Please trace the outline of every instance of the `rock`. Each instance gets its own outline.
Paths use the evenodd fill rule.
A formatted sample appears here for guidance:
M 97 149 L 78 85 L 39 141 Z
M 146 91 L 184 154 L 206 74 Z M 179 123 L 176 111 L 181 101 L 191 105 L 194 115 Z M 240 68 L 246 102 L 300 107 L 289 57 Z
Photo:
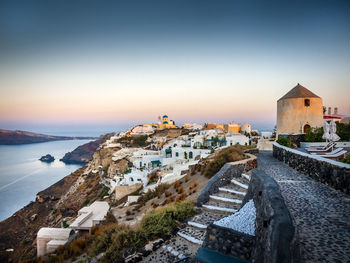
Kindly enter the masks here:
M 52 155 L 48 154 L 46 155 L 41 157 L 39 160 L 43 162 L 50 163 L 54 161 L 55 159 Z
M 71 152 L 66 153 L 62 159 L 59 160 L 63 162 L 66 164 L 85 164 L 90 160 L 92 159 L 94 153 L 100 145 L 114 135 L 114 133 L 110 133 L 108 134 L 104 134 L 99 137 L 99 139 L 90 142 L 80 146 Z
M 33 221 L 37 219 L 38 215 L 37 214 L 33 214 L 30 218 L 31 221 Z

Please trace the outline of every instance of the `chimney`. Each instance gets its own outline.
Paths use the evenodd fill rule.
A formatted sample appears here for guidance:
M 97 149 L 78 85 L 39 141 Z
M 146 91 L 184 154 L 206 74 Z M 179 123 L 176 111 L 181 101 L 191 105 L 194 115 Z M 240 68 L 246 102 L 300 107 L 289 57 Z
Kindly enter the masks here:
M 331 115 L 331 107 L 328 107 L 328 115 Z
M 338 107 L 335 107 L 334 110 L 334 115 L 338 115 Z

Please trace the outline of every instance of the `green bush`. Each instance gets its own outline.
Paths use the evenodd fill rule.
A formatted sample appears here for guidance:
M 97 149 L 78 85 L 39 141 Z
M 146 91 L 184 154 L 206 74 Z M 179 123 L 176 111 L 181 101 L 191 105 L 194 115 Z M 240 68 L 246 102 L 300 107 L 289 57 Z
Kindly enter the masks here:
M 340 162 L 347 163 L 345 164 L 350 164 L 350 155 L 348 155 L 344 158 L 340 159 Z
M 244 151 L 245 147 L 239 145 L 235 145 L 222 149 L 221 151 L 217 152 L 213 159 L 204 170 L 204 175 L 208 177 L 211 177 L 217 173 L 226 163 L 241 160 L 246 158 Z
M 322 138 L 324 131 L 323 132 L 323 127 L 319 128 L 312 128 L 308 129 L 305 135 L 304 140 L 306 142 L 323 142 L 326 140 L 322 139 Z
M 139 136 L 125 136 L 117 140 L 117 142 L 126 144 L 127 146 L 132 147 L 144 147 L 150 144 L 147 142 L 148 136 L 146 135 L 141 135 Z
M 291 147 L 291 143 L 289 138 L 286 138 L 283 137 L 279 138 L 276 142 L 281 145 L 283 146 L 290 147 Z
M 350 123 L 348 124 L 336 122 L 337 130 L 337 134 L 341 139 L 341 141 L 350 141 Z
M 170 233 L 175 226 L 177 225 L 177 221 L 184 221 L 185 219 L 194 215 L 194 205 L 190 202 L 186 201 L 181 203 L 177 203 L 163 208 L 155 210 L 151 212 L 144 217 L 141 222 L 141 227 L 148 240 L 149 239 L 153 239 L 161 236 L 166 233 Z

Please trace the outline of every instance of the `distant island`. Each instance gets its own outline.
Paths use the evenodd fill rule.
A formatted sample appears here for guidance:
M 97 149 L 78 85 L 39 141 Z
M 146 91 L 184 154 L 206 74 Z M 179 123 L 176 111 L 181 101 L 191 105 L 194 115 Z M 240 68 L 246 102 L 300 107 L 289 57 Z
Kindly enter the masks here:
M 55 159 L 52 155 L 48 154 L 46 155 L 41 157 L 39 160 L 43 162 L 50 163 L 54 161 Z
M 41 134 L 25 131 L 16 130 L 12 131 L 13 130 L 8 130 L 0 129 L 0 145 L 13 145 L 28 144 L 46 142 L 52 141 L 67 140 L 73 140 L 92 139 L 96 139 L 96 137 L 78 137 L 60 136 L 56 136 Z

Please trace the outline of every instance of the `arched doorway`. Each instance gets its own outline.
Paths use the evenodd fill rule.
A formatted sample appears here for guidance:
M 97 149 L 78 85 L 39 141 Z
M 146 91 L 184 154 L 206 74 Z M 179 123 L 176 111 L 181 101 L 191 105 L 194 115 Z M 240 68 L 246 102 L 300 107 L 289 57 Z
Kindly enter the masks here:
M 312 127 L 308 124 L 305 124 L 303 130 L 304 134 L 305 133 Z

